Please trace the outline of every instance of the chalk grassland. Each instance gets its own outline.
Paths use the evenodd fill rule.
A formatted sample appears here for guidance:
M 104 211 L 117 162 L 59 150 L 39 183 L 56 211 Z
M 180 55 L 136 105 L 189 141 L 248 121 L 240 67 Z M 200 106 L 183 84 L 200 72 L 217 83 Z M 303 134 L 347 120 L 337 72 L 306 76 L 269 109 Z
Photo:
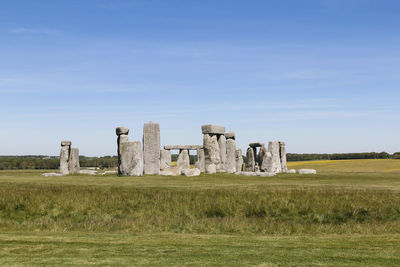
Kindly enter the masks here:
M 30 263 L 67 264 L 122 264 L 207 265 L 308 264 L 354 265 L 363 264 L 386 266 L 400 264 L 400 160 L 353 160 L 328 162 L 291 162 L 289 168 L 317 168 L 319 175 L 279 175 L 275 177 L 246 177 L 227 174 L 205 175 L 198 177 L 167 177 L 155 176 L 133 177 L 73 175 L 64 177 L 42 177 L 38 171 L 0 171 L 0 264 L 26 264 Z

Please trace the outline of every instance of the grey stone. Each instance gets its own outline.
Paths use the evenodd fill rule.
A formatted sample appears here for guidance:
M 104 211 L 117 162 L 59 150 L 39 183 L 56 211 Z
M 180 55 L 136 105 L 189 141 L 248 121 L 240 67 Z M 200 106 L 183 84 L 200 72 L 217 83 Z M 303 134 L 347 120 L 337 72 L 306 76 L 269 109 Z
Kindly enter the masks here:
M 283 173 L 284 171 L 284 173 L 288 171 L 287 165 L 286 152 L 285 146 L 285 142 L 279 142 L 280 148 L 280 152 L 281 168 Z
M 266 151 L 263 156 L 262 165 L 260 167 L 261 171 L 265 172 L 269 172 L 273 173 L 273 169 L 272 154 L 268 151 Z
M 121 150 L 120 152 L 121 144 L 124 142 L 128 142 L 129 140 L 128 135 L 124 134 L 122 134 L 118 136 L 117 141 L 117 147 L 118 163 L 118 173 L 121 174 L 120 170 L 121 158 Z
M 226 142 L 226 163 L 225 168 L 226 172 L 231 173 L 235 173 L 236 171 L 236 144 L 234 139 L 228 139 Z
M 61 141 L 61 146 L 71 146 L 72 142 L 70 141 Z
M 264 172 L 256 172 L 256 175 L 259 176 L 266 177 L 270 177 L 276 175 L 274 173 Z
M 171 154 L 170 150 L 160 150 L 160 170 L 164 170 L 170 167 L 171 167 Z
M 68 165 L 68 170 L 70 174 L 74 174 L 79 173 L 80 168 L 79 161 L 79 149 L 77 148 L 71 148 L 69 156 Z
M 183 175 L 188 177 L 199 176 L 200 176 L 201 173 L 199 169 L 197 168 L 194 168 L 190 169 L 183 169 L 182 172 Z
M 279 142 L 275 141 L 271 141 L 273 142 L 269 142 L 269 144 L 268 151 L 271 153 L 272 157 L 272 168 L 271 172 L 276 173 L 281 173 L 282 171 L 281 161 L 280 154 L 280 147 Z
M 260 168 L 259 167 L 258 162 L 255 163 L 254 171 L 256 172 L 260 172 Z
M 144 154 L 143 152 L 144 164 L 144 174 L 159 174 L 160 170 L 160 125 L 157 123 L 150 122 L 144 124 L 143 133 L 143 148 Z
M 164 170 L 160 172 L 160 175 L 173 176 L 180 176 L 182 172 L 182 169 L 180 167 L 174 166 L 175 167 L 171 167 Z
M 217 171 L 225 171 L 226 159 L 226 155 L 227 151 L 226 146 L 226 139 L 224 135 L 220 135 L 218 138 L 218 141 L 220 149 L 220 163 L 221 164 L 217 165 Z
M 68 163 L 70 151 L 70 146 L 63 146 L 61 147 L 60 156 L 60 173 L 63 175 L 69 174 Z
M 97 175 L 97 171 L 93 170 L 81 170 L 77 173 L 81 174 L 96 175 Z
M 58 176 L 64 176 L 64 174 L 58 173 L 44 173 L 41 175 L 47 177 Z
M 318 172 L 314 169 L 301 169 L 297 171 L 299 172 L 297 173 L 302 174 L 315 174 Z
M 235 154 L 236 166 L 236 171 L 240 172 L 241 171 L 243 170 L 243 160 L 242 151 L 241 149 L 237 149 Z
M 226 139 L 235 139 L 235 133 L 232 131 L 228 132 L 227 132 L 223 135 L 225 135 Z
M 256 176 L 256 173 L 254 172 L 244 171 L 246 172 L 241 172 L 241 175 L 248 176 Z
M 253 142 L 255 143 L 250 143 L 249 146 L 252 147 L 260 147 L 265 146 L 265 144 L 260 142 Z
M 199 145 L 168 145 L 164 146 L 164 149 L 167 150 L 197 150 L 203 148 L 203 146 Z
M 129 128 L 121 126 L 122 127 L 117 127 L 116 130 L 116 135 L 119 135 L 117 136 L 124 134 L 124 135 L 128 135 L 129 133 Z
M 221 164 L 220 157 L 220 148 L 218 143 L 217 136 L 215 135 L 204 134 L 203 144 L 205 157 L 205 166 L 206 172 L 213 171 L 213 167 L 208 167 L 212 164 L 216 167 Z
M 121 163 L 120 170 L 122 175 L 127 176 L 142 176 L 143 174 L 143 150 L 140 141 L 131 142 L 129 141 L 130 142 L 125 142 L 121 144 Z
M 246 164 L 245 168 L 246 172 L 254 172 L 255 166 L 255 157 L 253 148 L 249 147 L 247 150 L 246 155 Z
M 213 164 L 206 165 L 206 172 L 209 174 L 215 174 L 216 172 L 216 165 L 212 163 Z
M 187 150 L 180 150 L 180 151 L 177 162 L 177 166 L 182 168 L 182 170 L 189 169 L 190 169 L 190 164 L 189 151 Z
M 225 127 L 223 126 L 221 126 L 209 124 L 207 125 L 203 125 L 202 128 L 202 133 L 205 134 L 225 134 Z
M 294 169 L 290 169 L 285 172 L 291 174 L 296 174 L 296 170 Z
M 109 170 L 111 171 L 105 171 L 101 174 L 104 175 L 111 174 L 115 174 L 118 172 L 114 170 Z
M 264 156 L 267 152 L 267 150 L 265 146 L 264 145 L 260 147 L 260 149 L 259 154 L 257 160 L 258 158 L 258 164 L 260 168 L 261 168 L 264 157 Z
M 201 148 L 199 150 L 198 148 L 197 155 L 197 160 L 195 164 L 195 167 L 199 169 L 200 169 L 201 172 L 205 172 L 205 157 L 204 150 L 205 149 Z

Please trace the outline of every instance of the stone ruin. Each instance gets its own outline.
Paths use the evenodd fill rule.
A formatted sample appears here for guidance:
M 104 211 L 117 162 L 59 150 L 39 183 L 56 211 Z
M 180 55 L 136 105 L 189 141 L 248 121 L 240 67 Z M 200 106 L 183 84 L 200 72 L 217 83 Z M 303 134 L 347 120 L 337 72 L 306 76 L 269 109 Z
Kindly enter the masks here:
M 285 143 L 280 141 L 269 142 L 268 150 L 262 142 L 250 143 L 246 153 L 246 162 L 243 164 L 242 150 L 236 148 L 236 140 L 234 132 L 226 132 L 225 127 L 221 126 L 208 124 L 201 127 L 203 136 L 203 145 L 165 145 L 161 150 L 160 133 L 160 124 L 151 122 L 144 124 L 142 141 L 129 141 L 128 135 L 130 130 L 125 127 L 116 127 L 117 143 L 118 165 L 118 174 L 125 176 L 142 176 L 143 174 L 196 176 L 205 173 L 213 174 L 217 172 L 223 172 L 232 173 L 250 176 L 256 175 L 261 176 L 271 176 L 277 173 L 295 173 L 295 170 L 288 170 L 286 164 L 286 158 Z M 60 166 L 60 175 L 64 175 L 78 173 L 84 173 L 84 171 L 80 171 L 79 160 L 79 150 L 76 148 L 71 148 L 71 141 L 61 141 Z M 176 166 L 172 166 L 171 157 L 171 150 L 178 150 L 179 154 Z M 190 151 L 197 151 L 197 161 L 192 169 L 190 165 Z M 304 170 L 304 173 L 310 173 L 310 170 Z
M 77 148 L 73 148 L 71 147 L 72 143 L 71 141 L 63 141 L 61 142 L 60 163 L 60 174 L 65 175 L 70 174 L 74 174 L 79 173 L 80 169 L 79 160 L 79 149 Z
M 212 174 L 218 172 L 223 172 L 247 175 L 254 175 L 269 176 L 283 172 L 287 172 L 286 161 L 285 142 L 269 142 L 268 151 L 263 143 L 251 143 L 246 153 L 246 165 L 243 164 L 242 149 L 236 149 L 235 132 L 226 132 L 225 127 L 221 126 L 208 124 L 202 126 L 203 141 L 203 145 L 166 145 L 160 150 L 160 127 L 158 123 L 149 122 L 144 124 L 142 141 L 144 145 L 139 141 L 128 141 L 129 128 L 121 127 L 116 128 L 117 139 L 118 165 L 118 174 L 126 176 L 140 176 L 144 174 L 179 175 L 194 176 L 203 173 L 207 173 Z M 171 150 L 178 150 L 179 154 L 176 166 L 172 167 L 171 156 Z M 197 160 L 193 169 L 190 166 L 190 151 L 197 151 Z M 259 147 L 259 153 L 256 152 Z

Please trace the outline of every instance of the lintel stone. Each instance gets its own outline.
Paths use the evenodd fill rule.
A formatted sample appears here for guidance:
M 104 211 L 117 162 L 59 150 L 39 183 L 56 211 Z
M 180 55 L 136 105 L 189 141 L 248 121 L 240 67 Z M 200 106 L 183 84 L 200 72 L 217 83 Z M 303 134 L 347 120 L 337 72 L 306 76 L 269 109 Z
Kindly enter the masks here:
M 249 146 L 254 148 L 255 147 L 261 147 L 265 145 L 265 144 L 260 142 L 256 142 L 254 143 L 250 143 Z
M 129 128 L 125 127 L 120 126 L 122 127 L 117 127 L 116 130 L 116 135 L 124 135 L 122 134 L 128 135 L 129 133 Z
M 223 126 L 221 126 L 209 124 L 207 125 L 203 125 L 202 128 L 202 133 L 205 134 L 225 134 L 225 127 Z
M 61 146 L 71 146 L 72 142 L 70 141 L 61 141 Z
M 235 133 L 231 131 L 232 132 L 226 132 L 225 135 L 226 139 L 235 139 Z

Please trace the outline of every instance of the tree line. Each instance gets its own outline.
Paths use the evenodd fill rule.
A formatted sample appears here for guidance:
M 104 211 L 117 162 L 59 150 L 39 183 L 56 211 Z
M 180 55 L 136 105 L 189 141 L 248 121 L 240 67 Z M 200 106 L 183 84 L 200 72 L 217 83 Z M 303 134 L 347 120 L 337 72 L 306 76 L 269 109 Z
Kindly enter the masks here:
M 0 156 L 0 170 L 33 169 L 59 169 L 59 157 L 53 156 L 41 156 L 29 155 L 27 156 Z M 400 152 L 398 152 L 391 154 L 384 152 L 376 153 L 378 152 L 370 152 L 366 153 L 346 153 L 324 154 L 305 154 L 287 153 L 287 161 L 300 161 L 323 160 L 335 160 L 358 159 L 400 159 Z M 118 160 L 117 156 L 92 157 L 80 156 L 80 167 L 89 167 L 110 168 L 118 166 Z M 190 164 L 194 164 L 197 160 L 197 155 L 190 155 Z M 172 161 L 177 161 L 178 155 L 173 153 L 171 156 Z

